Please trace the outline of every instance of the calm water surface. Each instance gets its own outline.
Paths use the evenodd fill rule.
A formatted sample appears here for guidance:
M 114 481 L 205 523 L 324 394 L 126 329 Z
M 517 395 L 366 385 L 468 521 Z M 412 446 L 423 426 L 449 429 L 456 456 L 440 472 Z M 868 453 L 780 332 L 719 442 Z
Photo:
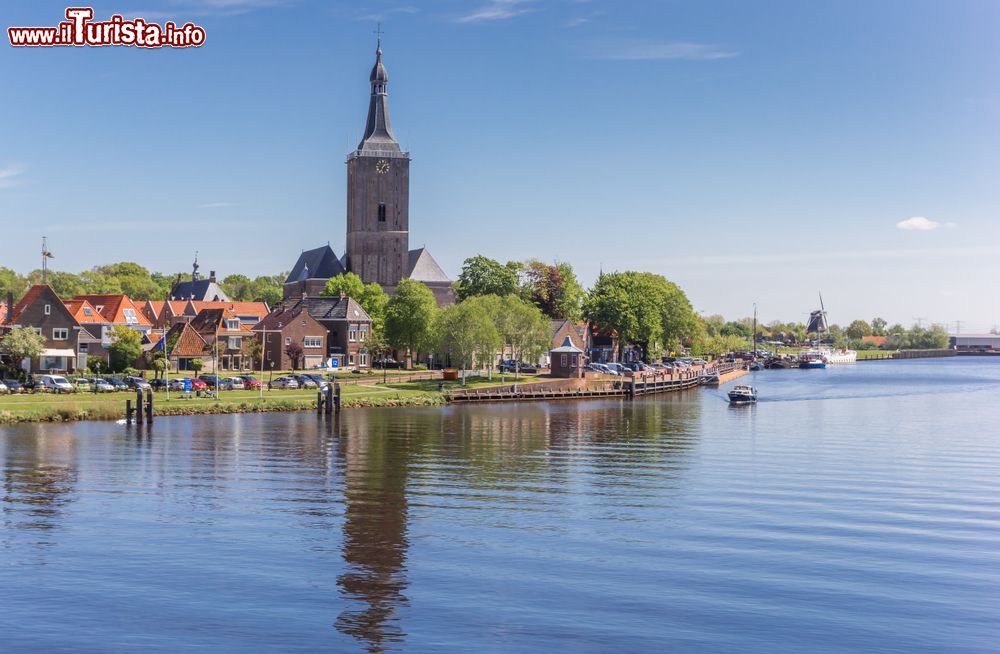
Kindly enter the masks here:
M 347 411 L 335 425 L 304 414 L 159 419 L 150 430 L 102 423 L 0 427 L 0 652 L 381 652 L 997 652 L 1000 641 L 1000 360 L 951 359 L 868 363 L 819 371 L 766 371 L 752 377 L 763 398 L 755 407 L 730 408 L 722 390 L 702 389 L 629 403 L 620 401 Z

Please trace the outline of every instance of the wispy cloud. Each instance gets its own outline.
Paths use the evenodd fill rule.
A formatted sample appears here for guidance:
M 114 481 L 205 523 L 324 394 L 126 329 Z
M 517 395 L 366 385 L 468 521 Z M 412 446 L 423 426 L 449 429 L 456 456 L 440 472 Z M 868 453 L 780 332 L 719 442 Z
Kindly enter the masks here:
M 506 20 L 535 10 L 532 6 L 537 0 L 489 0 L 485 4 L 469 13 L 456 17 L 455 22 L 462 23 L 475 23 Z
M 409 5 L 390 7 L 377 10 L 369 10 L 361 9 L 354 17 L 355 20 L 361 21 L 380 22 L 388 20 L 393 14 L 416 14 L 420 12 L 417 7 Z
M 122 12 L 128 17 L 141 17 L 151 20 L 186 20 L 191 17 L 212 16 L 234 16 L 262 9 L 291 5 L 298 0 L 168 0 L 162 8 L 143 11 Z
M 666 265 L 692 267 L 690 266 L 749 265 L 782 265 L 820 261 L 879 260 L 893 259 L 898 260 L 919 260 L 965 258 L 992 258 L 1000 256 L 1000 247 L 974 247 L 891 249 L 878 249 L 847 251 L 842 250 L 799 252 L 782 252 L 747 254 L 743 253 L 671 258 Z M 645 265 L 664 262 L 657 259 L 637 262 Z
M 702 60 L 707 61 L 731 58 L 737 56 L 738 52 L 718 45 L 683 41 L 666 41 L 642 38 L 599 40 L 586 48 L 587 55 L 593 58 L 611 60 L 633 61 L 646 60 L 652 61 L 661 60 Z
M 24 171 L 24 166 L 17 164 L 10 164 L 0 168 L 0 188 L 8 188 L 19 185 L 22 181 L 21 176 Z
M 895 225 L 898 229 L 906 231 L 931 231 L 946 227 L 953 228 L 957 226 L 955 223 L 942 223 L 931 220 L 925 217 L 916 216 L 899 222 Z
M 198 208 L 201 209 L 210 209 L 225 208 L 237 206 L 236 203 L 224 201 L 219 201 L 215 202 L 211 202 L 199 205 Z

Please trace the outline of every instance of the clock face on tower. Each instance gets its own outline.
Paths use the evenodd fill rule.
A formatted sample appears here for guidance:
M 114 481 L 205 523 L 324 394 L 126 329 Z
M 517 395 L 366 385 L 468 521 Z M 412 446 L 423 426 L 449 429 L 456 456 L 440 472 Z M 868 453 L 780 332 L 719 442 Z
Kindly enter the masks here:
M 380 159 L 376 164 L 375 169 L 378 174 L 384 174 L 388 172 L 390 168 L 390 162 L 384 159 Z

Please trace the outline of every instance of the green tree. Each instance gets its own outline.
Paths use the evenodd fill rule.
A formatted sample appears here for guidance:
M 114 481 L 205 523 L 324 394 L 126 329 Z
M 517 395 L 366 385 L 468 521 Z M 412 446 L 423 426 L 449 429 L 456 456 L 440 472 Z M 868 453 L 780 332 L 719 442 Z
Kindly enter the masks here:
M 141 301 L 152 299 L 162 299 L 162 295 L 159 295 L 159 287 L 153 280 L 149 272 L 145 267 L 133 262 L 121 262 L 99 266 L 96 271 L 103 275 L 109 280 L 116 281 L 121 293 L 128 295 L 134 300 Z
M 4 267 L 0 267 L 0 302 L 6 302 L 8 292 L 12 295 L 16 303 L 28 289 L 27 279 L 10 268 Z
M 465 385 L 465 371 L 475 365 L 477 357 L 487 356 L 487 364 L 492 358 L 491 353 L 502 344 L 488 305 L 493 301 L 481 296 L 445 308 L 440 311 L 435 324 L 435 332 L 437 336 L 437 348 L 442 355 L 450 355 L 453 364 L 457 363 L 461 371 L 462 384 Z
M 220 285 L 227 295 L 231 300 L 243 302 L 248 301 L 254 301 L 255 290 L 253 281 L 245 275 L 239 274 L 231 274 L 222 279 Z
M 551 347 L 551 323 L 539 308 L 512 295 L 497 299 L 494 322 L 503 345 L 510 348 L 512 356 L 516 362 L 527 361 L 537 362 L 541 355 Z M 515 368 L 515 375 L 519 376 L 519 369 Z
M 62 298 L 71 298 L 85 292 L 89 292 L 86 282 L 81 276 L 66 272 L 49 270 L 46 274 L 47 284 Z M 40 269 L 37 269 L 28 274 L 26 282 L 30 285 L 42 284 L 42 274 Z
M 863 320 L 854 320 L 847 328 L 845 332 L 848 338 L 854 340 L 861 340 L 864 336 L 868 336 L 872 335 L 873 330 L 871 325 L 867 322 Z
M 511 261 L 506 265 L 501 264 L 497 261 L 481 255 L 464 260 L 462 271 L 457 282 L 456 293 L 460 301 L 476 296 L 489 295 L 501 296 L 516 293 L 518 288 L 518 271 L 521 265 Z
M 287 277 L 287 273 L 270 276 L 259 276 L 253 280 L 253 291 L 251 301 L 264 302 L 273 307 L 281 301 L 283 297 L 284 281 Z
M 871 321 L 872 334 L 878 336 L 882 336 L 886 335 L 886 330 L 887 322 L 883 318 L 877 317 Z
M 568 319 L 575 320 L 579 319 L 584 290 L 578 281 L 570 264 L 558 262 L 552 265 L 536 260 L 529 260 L 523 264 L 524 281 L 521 292 L 523 298 L 535 304 L 546 315 L 554 319 Z
M 111 343 L 108 348 L 110 369 L 116 373 L 133 366 L 142 354 L 142 337 L 139 332 L 123 325 L 117 325 L 111 328 Z
M 14 327 L 0 342 L 0 354 L 8 356 L 15 367 L 24 359 L 34 359 L 41 355 L 45 345 L 45 338 L 41 335 L 34 332 L 31 328 L 23 327 Z
M 204 367 L 204 363 L 203 359 L 199 358 L 189 359 L 189 366 L 196 376 L 197 376 Z
M 729 321 L 719 330 L 719 334 L 723 336 L 737 336 L 743 339 L 749 340 L 753 329 L 742 322 L 733 321 Z
M 357 301 L 373 320 L 373 332 L 381 333 L 384 329 L 385 312 L 389 299 L 388 295 L 378 283 L 373 283 L 364 284 L 359 276 L 352 272 L 348 272 L 329 279 L 324 290 L 323 295 L 336 297 L 342 294 Z
M 432 291 L 426 285 L 414 280 L 403 279 L 397 287 L 395 296 L 388 300 L 385 308 L 384 329 L 385 338 L 391 346 L 407 354 L 407 367 L 412 366 L 412 356 L 430 344 L 433 332 L 433 327 L 438 308 Z

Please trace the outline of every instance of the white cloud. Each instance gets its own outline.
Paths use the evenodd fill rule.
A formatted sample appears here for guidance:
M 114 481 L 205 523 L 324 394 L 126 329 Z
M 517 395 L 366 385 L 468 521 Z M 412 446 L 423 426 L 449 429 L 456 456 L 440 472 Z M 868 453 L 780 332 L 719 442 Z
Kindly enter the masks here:
M 237 206 L 236 203 L 223 201 L 217 202 L 211 202 L 199 205 L 198 209 L 206 209 L 225 208 Z
M 0 168 L 0 188 L 9 188 L 17 185 L 21 183 L 20 175 L 24 172 L 24 166 L 17 164 L 11 164 Z
M 895 225 L 898 229 L 908 231 L 930 231 L 939 229 L 943 227 L 948 227 L 952 228 L 958 226 L 954 223 L 940 223 L 929 219 L 925 217 L 916 216 L 899 222 Z
M 736 57 L 738 52 L 711 44 L 677 41 L 659 41 L 648 39 L 637 38 L 635 39 L 617 39 L 598 42 L 588 48 L 589 56 L 600 59 L 629 61 L 648 60 L 716 60 Z
M 537 0 L 489 0 L 486 4 L 468 14 L 462 15 L 454 20 L 459 23 L 473 23 L 505 20 L 533 11 L 528 5 L 533 3 Z

